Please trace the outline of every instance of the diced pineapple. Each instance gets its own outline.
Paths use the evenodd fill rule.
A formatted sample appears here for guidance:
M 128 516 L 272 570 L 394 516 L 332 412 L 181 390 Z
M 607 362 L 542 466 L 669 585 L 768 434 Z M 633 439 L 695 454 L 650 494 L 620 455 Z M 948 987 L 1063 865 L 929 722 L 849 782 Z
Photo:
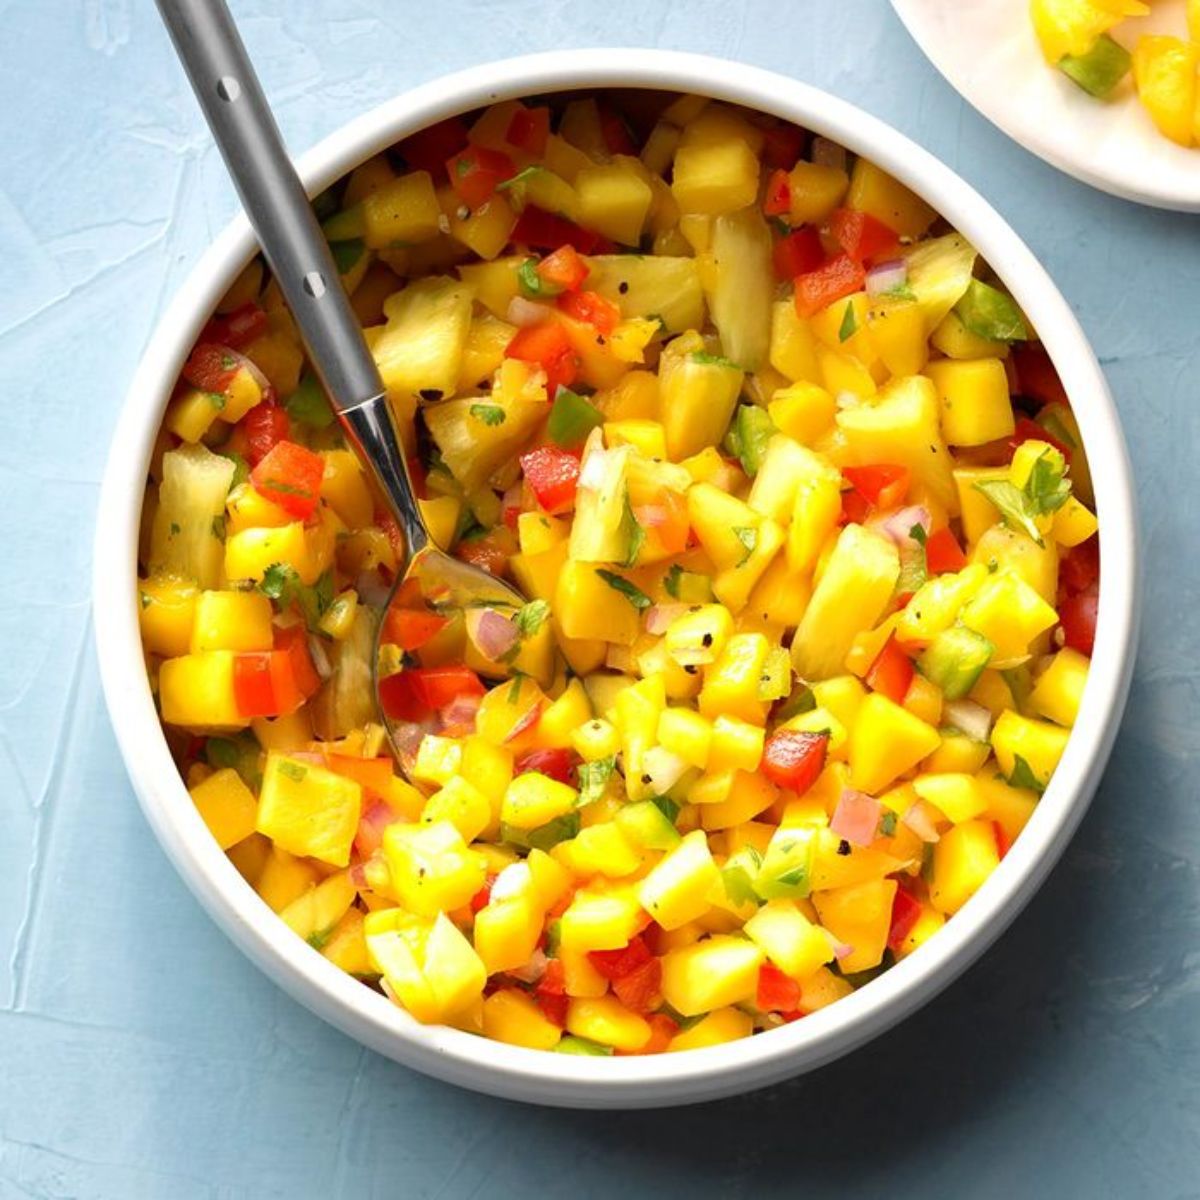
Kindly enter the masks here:
M 1133 69 L 1135 85 L 1142 103 L 1161 134 L 1180 145 L 1187 147 L 1192 145 L 1197 87 L 1197 67 L 1198 53 L 1196 45 L 1172 36 L 1143 35 L 1138 39 L 1133 52 Z
M 756 993 L 759 969 L 765 957 L 760 947 L 748 940 L 732 936 L 716 935 L 665 955 L 662 960 L 662 992 L 667 1003 L 684 1016 L 693 1016 L 751 1000 Z
M 624 319 L 660 318 L 668 335 L 702 327 L 705 317 L 705 301 L 696 262 L 692 257 L 605 255 L 587 258 L 589 273 L 584 286 L 617 304 Z
M 454 394 L 470 327 L 472 294 L 469 286 L 447 276 L 416 279 L 384 304 L 387 326 L 371 348 L 388 391 L 400 396 L 416 396 L 424 394 L 424 398 L 446 398 Z
M 223 547 L 219 532 L 236 466 L 230 459 L 213 453 L 201 444 L 183 446 L 165 453 L 162 459 L 162 475 L 151 535 L 148 566 L 151 575 L 192 580 L 201 588 L 215 588 L 220 582 Z
M 804 679 L 823 679 L 839 674 L 855 635 L 873 626 L 883 613 L 892 594 L 899 572 L 899 557 L 894 542 L 852 523 L 844 528 L 794 637 L 791 650 L 794 669 Z
M 907 286 L 913 293 L 925 317 L 926 329 L 931 332 L 941 323 L 966 292 L 972 281 L 977 252 L 959 233 L 949 234 L 918 242 L 904 253 L 907 269 Z
M 612 163 L 587 167 L 579 171 L 574 182 L 577 198 L 577 218 L 579 223 L 624 246 L 637 246 L 653 200 L 653 193 L 648 182 L 629 165 L 630 161 L 618 159 Z
M 720 337 L 724 353 L 745 371 L 757 370 L 766 359 L 771 339 L 772 307 L 775 285 L 772 269 L 772 240 L 767 224 L 757 208 L 748 207 L 737 212 L 718 216 L 715 221 L 710 252 L 715 273 L 714 285 L 711 292 L 711 315 Z
M 840 490 L 842 476 L 826 460 L 785 435 L 775 435 L 770 440 L 747 498 L 750 507 L 764 516 L 786 525 L 792 522 L 798 493 L 819 481 L 825 481 Z
M 347 866 L 361 811 L 362 789 L 358 783 L 319 766 L 272 751 L 267 756 L 257 815 L 257 830 L 269 837 L 280 847 L 294 854 L 318 859 L 340 867 Z

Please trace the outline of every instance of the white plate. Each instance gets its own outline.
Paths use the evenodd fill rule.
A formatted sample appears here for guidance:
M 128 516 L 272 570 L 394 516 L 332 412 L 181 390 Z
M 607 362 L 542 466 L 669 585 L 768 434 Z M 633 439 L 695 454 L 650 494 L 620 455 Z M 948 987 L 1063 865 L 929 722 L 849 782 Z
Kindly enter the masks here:
M 1152 206 L 1185 211 L 1200 211 L 1200 149 L 1183 149 L 1159 134 L 1134 93 L 1131 80 L 1125 80 L 1107 103 L 1091 97 L 1057 70 L 1045 64 L 1023 0 L 892 0 L 893 7 L 921 49 L 945 78 L 977 110 L 1025 148 L 1074 177 L 1111 194 Z M 1131 49 L 1140 33 L 1155 32 L 1186 36 L 1185 0 L 1157 0 L 1152 15 L 1123 22 L 1113 35 Z

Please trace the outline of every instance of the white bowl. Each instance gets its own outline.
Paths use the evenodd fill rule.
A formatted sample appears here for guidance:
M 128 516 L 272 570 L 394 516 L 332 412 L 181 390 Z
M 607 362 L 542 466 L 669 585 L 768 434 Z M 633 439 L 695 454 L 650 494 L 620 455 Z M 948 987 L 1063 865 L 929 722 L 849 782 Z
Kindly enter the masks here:
M 664 51 L 590 50 L 544 54 L 477 67 L 422 86 L 349 123 L 303 157 L 299 171 L 314 194 L 370 156 L 431 122 L 505 98 L 569 89 L 636 87 L 703 93 L 791 120 L 864 154 L 923 195 L 995 266 L 1039 331 L 1075 404 L 1098 490 L 1103 572 L 1096 651 L 1077 726 L 1059 768 L 1028 826 L 985 886 L 929 944 L 844 1000 L 786 1027 L 733 1044 L 665 1056 L 597 1058 L 560 1055 L 513 1047 L 444 1027 L 420 1025 L 384 998 L 343 973 L 291 932 L 241 878 L 202 824 L 168 751 L 144 671 L 136 611 L 135 568 L 140 509 L 153 440 L 179 368 L 210 311 L 256 247 L 248 223 L 240 217 L 215 241 L 163 316 L 133 382 L 116 431 L 102 489 L 95 556 L 95 621 L 102 679 L 112 722 L 141 806 L 162 846 L 200 902 L 246 954 L 298 1001 L 354 1038 L 401 1063 L 462 1086 L 519 1100 L 580 1107 L 644 1107 L 700 1101 L 760 1087 L 827 1063 L 885 1030 L 935 995 L 970 964 L 1015 917 L 1056 862 L 1089 803 L 1111 748 L 1128 690 L 1137 629 L 1138 549 L 1131 475 L 1118 419 L 1097 361 L 1065 300 L 1026 246 L 986 202 L 946 166 L 879 120 L 821 91 L 776 74 L 717 59 Z

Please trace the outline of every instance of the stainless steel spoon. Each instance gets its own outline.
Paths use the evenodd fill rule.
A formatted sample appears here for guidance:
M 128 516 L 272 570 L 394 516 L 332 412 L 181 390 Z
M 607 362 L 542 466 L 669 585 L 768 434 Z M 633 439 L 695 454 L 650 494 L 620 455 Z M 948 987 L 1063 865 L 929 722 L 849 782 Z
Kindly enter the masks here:
M 442 614 L 473 608 L 492 608 L 508 616 L 526 602 L 516 590 L 482 570 L 451 557 L 434 545 L 418 505 L 381 377 L 352 310 L 327 245 L 291 161 L 235 25 L 223 0 L 157 0 L 158 8 L 270 266 L 300 330 L 311 361 L 353 448 L 371 471 L 407 542 L 409 563 L 394 581 L 384 613 L 405 581 L 415 581 L 428 607 Z M 376 702 L 401 765 L 406 771 L 425 725 L 419 721 L 389 719 L 379 703 L 379 620 L 371 666 Z

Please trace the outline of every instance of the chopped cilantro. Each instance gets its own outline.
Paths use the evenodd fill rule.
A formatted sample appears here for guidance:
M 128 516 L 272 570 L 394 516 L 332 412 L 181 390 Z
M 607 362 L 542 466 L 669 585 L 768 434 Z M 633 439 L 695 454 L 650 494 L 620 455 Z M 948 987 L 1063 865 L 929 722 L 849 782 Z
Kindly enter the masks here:
M 222 411 L 226 405 L 226 398 L 224 394 L 213 391 L 205 392 L 206 397 L 213 408 L 218 411 Z
M 926 545 L 928 536 L 924 526 L 918 523 L 913 525 L 909 531 L 909 536 L 922 547 Z
M 857 318 L 853 301 L 851 299 L 846 305 L 838 333 L 839 342 L 843 343 L 850 339 L 857 331 Z
M 1033 771 L 1026 759 L 1019 755 L 1014 755 L 1014 762 L 1013 769 L 1007 781 L 1014 788 L 1030 789 L 1040 794 L 1044 792 L 1045 786 Z
M 505 422 L 506 416 L 504 408 L 496 404 L 479 403 L 470 405 L 468 411 L 470 416 L 480 421 L 487 426 L 497 426 Z
M 897 827 L 897 814 L 893 811 L 888 811 L 882 816 L 879 826 L 879 835 L 886 837 L 890 837 L 894 835 Z
M 1064 505 L 1071 495 L 1071 486 L 1065 475 L 1065 462 L 1060 452 L 1048 447 L 1035 461 L 1023 488 L 1019 489 L 1008 480 L 979 481 L 974 487 L 986 496 L 999 510 L 1009 525 L 1025 532 L 1040 546 L 1045 544 L 1036 518 L 1055 512 Z
M 709 365 L 722 367 L 735 370 L 740 370 L 737 364 L 728 358 L 703 351 L 696 351 L 688 355 L 690 361 L 699 365 Z
M 590 762 L 582 763 L 576 768 L 579 790 L 577 806 L 582 807 L 597 801 L 603 797 L 608 783 L 615 769 L 616 760 L 614 756 L 609 756 Z
M 633 566 L 644 544 L 646 537 L 645 531 L 635 516 L 629 497 L 628 489 L 626 490 L 625 499 L 625 522 L 629 530 L 628 550 L 622 565 L 626 567 Z
M 596 573 L 607 585 L 624 596 L 633 607 L 639 611 L 651 607 L 652 601 L 644 592 L 633 583 L 616 573 L 605 569 L 597 568 Z
M 535 298 L 547 294 L 547 290 L 537 269 L 539 260 L 534 257 L 528 257 L 522 261 L 517 270 L 516 274 L 518 285 L 523 295 L 529 298 Z
M 680 579 L 683 573 L 683 568 L 677 563 L 672 564 L 664 578 L 664 590 L 674 599 L 679 600 L 679 589 Z
M 306 585 L 301 582 L 294 568 L 287 563 L 276 563 L 269 566 L 257 588 L 275 602 L 281 611 L 286 611 L 295 605 L 299 608 L 309 629 L 315 629 L 333 601 L 333 569 L 327 569 L 313 585 Z
M 519 701 L 525 676 L 520 672 L 515 672 L 513 676 L 512 682 L 506 697 L 506 703 L 511 706 L 517 704 Z
M 664 795 L 651 797 L 651 801 L 660 811 L 667 820 L 673 825 L 678 815 L 680 806 L 668 796 Z
M 281 774 L 295 782 L 300 782 L 304 780 L 307 774 L 307 769 L 304 765 L 285 759 L 279 762 L 279 770 Z
M 229 491 L 232 491 L 246 481 L 249 476 L 249 465 L 243 456 L 234 452 L 221 452 L 221 456 L 230 460 L 234 465 L 234 473 L 230 483 Z
M 547 602 L 543 600 L 534 600 L 527 603 L 518 609 L 513 619 L 520 636 L 526 638 L 534 636 L 539 630 L 550 614 L 550 608 Z
M 498 183 L 495 188 L 496 191 L 503 191 L 522 184 L 539 174 L 544 172 L 545 168 L 535 164 L 526 167 L 511 177 Z
M 732 531 L 744 548 L 745 552 L 739 566 L 744 564 L 750 557 L 757 545 L 758 537 L 758 529 L 754 527 L 733 527 Z
M 176 522 L 171 522 L 170 524 L 169 531 L 171 535 L 177 535 L 181 533 L 181 526 Z

